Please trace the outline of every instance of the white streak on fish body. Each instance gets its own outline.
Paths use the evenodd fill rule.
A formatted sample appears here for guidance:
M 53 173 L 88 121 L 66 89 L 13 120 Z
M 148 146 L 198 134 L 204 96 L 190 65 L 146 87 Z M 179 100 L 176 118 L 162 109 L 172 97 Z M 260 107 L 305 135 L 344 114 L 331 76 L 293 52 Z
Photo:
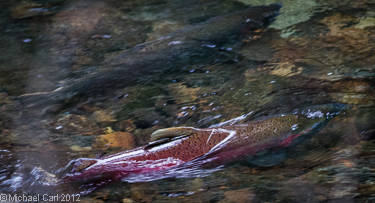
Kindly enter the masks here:
M 187 136 L 186 138 L 182 138 L 177 140 L 175 140 L 171 142 L 169 142 L 159 146 L 156 146 L 148 150 L 148 152 L 154 152 L 164 150 L 167 148 L 177 145 L 184 140 L 188 138 Z
M 237 132 L 234 130 L 228 130 L 220 128 L 218 129 L 217 130 L 217 131 L 222 132 L 228 133 L 228 136 L 212 148 L 211 148 L 209 152 L 213 152 L 214 150 L 218 148 L 219 149 L 223 147 L 227 142 L 230 139 L 234 137 Z
M 140 154 L 142 154 L 146 151 L 143 149 L 139 149 L 141 150 L 137 150 L 132 152 L 120 154 L 119 155 L 104 159 L 98 159 L 98 162 L 94 164 L 91 166 L 89 167 L 93 167 L 97 165 L 101 165 L 105 164 L 109 162 L 113 162 L 114 160 L 126 158 L 130 158 L 136 156 Z
M 211 137 L 216 130 L 217 129 L 212 129 L 211 133 L 208 139 L 207 139 L 206 143 L 207 145 Z
M 245 118 L 255 112 L 253 111 L 252 111 L 248 113 L 235 118 L 231 119 L 227 121 L 222 122 L 217 124 L 211 125 L 210 128 L 215 127 L 220 127 L 226 125 L 231 125 L 235 123 L 245 119 Z

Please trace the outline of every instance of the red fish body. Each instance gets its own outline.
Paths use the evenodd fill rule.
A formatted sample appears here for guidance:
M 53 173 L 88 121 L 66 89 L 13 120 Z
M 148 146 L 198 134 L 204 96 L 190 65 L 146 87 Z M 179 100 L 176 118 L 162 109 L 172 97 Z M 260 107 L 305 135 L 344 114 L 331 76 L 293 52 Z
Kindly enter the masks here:
M 276 150 L 290 146 L 299 142 L 303 137 L 307 137 L 315 133 L 319 130 L 334 116 L 343 108 L 343 105 L 337 104 L 331 104 L 308 109 L 297 110 L 293 113 L 267 117 L 253 121 L 244 124 L 200 129 L 189 127 L 179 127 L 162 129 L 155 132 L 151 135 L 152 142 L 148 145 L 116 154 L 100 159 L 86 159 L 84 158 L 71 161 L 65 171 L 67 173 L 62 176 L 61 180 L 66 181 L 89 181 L 97 179 L 100 180 L 113 181 L 121 179 L 126 180 L 127 177 L 131 176 L 133 181 L 144 180 L 145 176 L 159 172 L 168 172 L 168 170 L 193 167 L 198 168 L 217 166 L 239 160 L 259 154 L 267 150 Z

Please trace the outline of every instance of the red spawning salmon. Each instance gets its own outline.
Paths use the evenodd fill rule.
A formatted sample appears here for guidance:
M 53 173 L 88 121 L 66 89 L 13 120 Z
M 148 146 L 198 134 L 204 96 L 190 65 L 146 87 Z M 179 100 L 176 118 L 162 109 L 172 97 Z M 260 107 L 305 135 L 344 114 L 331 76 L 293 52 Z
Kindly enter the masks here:
M 302 139 L 310 136 L 316 133 L 345 107 L 341 104 L 326 104 L 302 109 L 298 109 L 291 113 L 264 117 L 242 124 L 227 126 L 207 128 L 181 127 L 172 127 L 155 131 L 151 136 L 151 142 L 147 145 L 99 159 L 82 158 L 71 161 L 63 171 L 58 181 L 67 182 L 73 181 L 86 182 L 99 180 L 103 183 L 117 180 L 132 181 L 144 181 L 158 179 L 157 174 L 165 174 L 160 176 L 162 179 L 167 172 L 182 170 L 190 167 L 197 168 L 209 168 L 256 156 L 265 151 L 275 151 L 299 143 Z

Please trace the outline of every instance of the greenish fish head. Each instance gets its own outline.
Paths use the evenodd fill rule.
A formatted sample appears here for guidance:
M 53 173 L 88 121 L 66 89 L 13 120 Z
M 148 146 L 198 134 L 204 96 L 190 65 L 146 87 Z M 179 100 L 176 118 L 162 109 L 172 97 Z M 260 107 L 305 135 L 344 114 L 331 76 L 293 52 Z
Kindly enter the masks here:
M 279 11 L 282 6 L 281 2 L 276 4 L 271 4 L 268 6 L 264 8 L 263 15 L 265 18 L 264 22 L 267 27 L 271 22 L 273 22 L 278 15 L 279 15 Z
M 294 110 L 292 114 L 299 120 L 291 125 L 291 130 L 286 139 L 282 145 L 288 146 L 293 145 L 298 143 L 304 139 L 308 138 L 316 133 L 320 130 L 334 117 L 341 113 L 346 107 L 347 105 L 334 103 L 332 104 L 318 105 Z
M 259 24 L 264 26 L 268 26 L 271 22 L 273 22 L 278 15 L 279 15 L 279 11 L 282 6 L 281 4 L 271 4 L 267 6 L 258 6 L 247 9 L 248 12 L 244 15 L 241 15 L 241 19 L 245 21 L 247 23 L 251 25 L 255 23 L 255 24 Z

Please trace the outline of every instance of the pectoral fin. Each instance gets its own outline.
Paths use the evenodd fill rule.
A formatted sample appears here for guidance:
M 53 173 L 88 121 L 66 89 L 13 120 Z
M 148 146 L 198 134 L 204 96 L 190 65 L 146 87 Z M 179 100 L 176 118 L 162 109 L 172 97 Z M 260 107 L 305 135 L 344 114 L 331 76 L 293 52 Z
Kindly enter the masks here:
M 61 171 L 57 173 L 57 176 L 60 177 L 66 174 L 71 173 L 79 172 L 98 162 L 98 160 L 96 159 L 84 158 L 80 158 L 75 160 L 70 161 L 66 167 L 62 169 L 61 170 Z
M 149 149 L 155 146 L 156 146 L 175 140 L 180 139 L 184 137 L 189 136 L 197 131 L 198 131 L 198 129 L 190 127 L 170 127 L 172 128 L 168 128 L 160 129 L 152 133 L 151 135 L 149 144 L 145 146 L 145 149 Z
M 286 153 L 285 150 L 281 150 L 277 151 L 273 151 L 264 153 L 265 154 L 257 155 L 255 156 L 250 159 L 248 159 L 248 163 L 249 162 L 252 164 L 263 167 L 268 167 L 277 165 L 283 161 L 286 157 Z

